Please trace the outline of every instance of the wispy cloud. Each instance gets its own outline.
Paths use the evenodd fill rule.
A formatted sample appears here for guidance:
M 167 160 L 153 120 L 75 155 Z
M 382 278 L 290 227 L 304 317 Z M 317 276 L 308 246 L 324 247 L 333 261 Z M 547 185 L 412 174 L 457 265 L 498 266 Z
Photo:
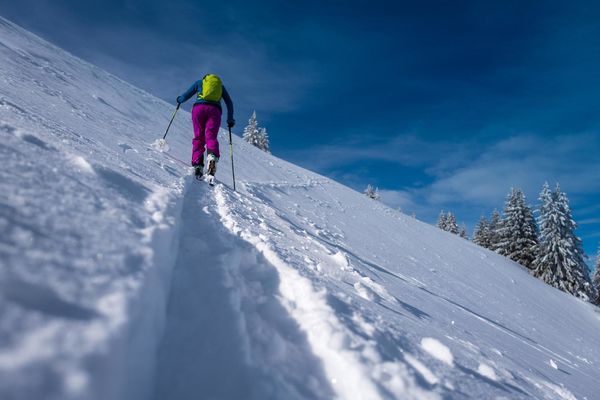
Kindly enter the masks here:
M 438 205 L 450 202 L 468 202 L 484 204 L 502 199 L 510 187 L 519 187 L 535 195 L 544 182 L 560 182 L 565 190 L 574 194 L 600 192 L 600 180 L 598 176 L 600 169 L 600 135 L 593 133 L 578 134 L 549 137 L 530 134 L 514 136 L 491 143 L 478 143 L 472 140 L 458 143 L 442 141 L 427 141 L 414 135 L 402 135 L 389 140 L 382 140 L 370 143 L 356 139 L 351 141 L 304 151 L 305 155 L 314 158 L 311 163 L 322 169 L 335 168 L 368 160 L 392 162 L 402 166 L 423 168 L 430 178 L 427 184 L 408 188 L 402 192 L 433 205 Z
M 413 194 L 424 199 L 430 204 L 442 204 L 450 202 L 468 202 L 478 204 L 488 204 L 502 199 L 510 187 L 520 187 L 532 197 L 537 195 L 541 185 L 545 182 L 560 182 L 564 190 L 574 195 L 596 193 L 600 194 L 600 181 L 597 176 L 600 169 L 600 159 L 596 156 L 600 150 L 600 136 L 596 134 L 577 134 L 549 138 L 533 135 L 515 136 L 491 145 L 486 148 L 478 149 L 481 153 L 473 158 L 469 164 L 455 169 L 450 169 L 435 175 L 432 183 L 424 187 L 413 190 Z
M 111 2 L 99 4 L 70 0 L 63 3 L 50 0 L 38 0 L 35 7 L 15 4 L 6 7 L 11 14 L 31 25 L 37 33 L 92 63 L 168 101 L 172 101 L 193 82 L 209 72 L 220 73 L 242 115 L 248 115 L 254 109 L 273 114 L 289 112 L 300 108 L 313 86 L 319 83 L 315 64 L 306 58 L 292 63 L 274 56 L 270 43 L 274 40 L 264 41 L 260 34 L 271 25 L 258 25 L 252 17 L 240 11 L 228 12 L 232 5 L 207 5 L 185 0 L 169 3 L 153 0 L 148 1 L 128 0 L 123 6 Z M 48 20 L 56 21 L 50 26 Z
M 332 169 L 367 160 L 382 161 L 402 166 L 431 168 L 432 172 L 437 169 L 454 167 L 461 164 L 469 152 L 464 144 L 439 141 L 431 141 L 413 134 L 405 134 L 392 137 L 382 137 L 377 134 L 376 129 L 370 128 L 374 131 L 360 136 L 356 135 L 334 143 L 295 151 L 295 155 L 300 158 L 309 158 L 311 165 L 318 169 Z M 451 147 L 452 151 L 448 152 Z
M 401 167 L 416 168 L 425 172 L 428 179 L 397 190 L 380 188 L 382 200 L 393 207 L 398 207 L 408 213 L 416 213 L 419 218 L 430 221 L 434 220 L 441 209 L 451 209 L 461 213 L 463 218 L 474 223 L 481 213 L 487 214 L 494 208 L 502 208 L 505 197 L 511 187 L 519 187 L 525 191 L 530 203 L 537 203 L 537 195 L 544 182 L 558 182 L 574 201 L 580 202 L 582 216 L 597 211 L 595 204 L 589 204 L 590 199 L 600 199 L 600 157 L 600 135 L 596 133 L 581 133 L 551 137 L 531 134 L 517 135 L 489 143 L 478 143 L 470 139 L 459 143 L 446 141 L 427 141 L 414 135 L 401 135 L 389 140 L 370 142 L 355 138 L 349 142 L 319 147 L 315 150 L 306 151 L 304 157 L 313 157 L 309 163 L 322 171 L 347 171 L 343 166 L 359 165 L 367 160 L 395 163 Z M 591 217 L 581 221 L 579 225 L 592 225 L 600 223 L 599 219 Z M 344 172 L 346 182 L 360 182 L 360 177 Z M 358 185 L 369 183 L 364 181 Z
M 171 102 L 192 83 L 202 77 L 205 73 L 216 72 L 222 77 L 237 105 L 247 114 L 253 107 L 274 113 L 291 111 L 300 106 L 303 98 L 310 89 L 311 76 L 308 67 L 303 74 L 283 66 L 269 64 L 267 56 L 258 49 L 247 43 L 236 43 L 230 47 L 219 45 L 202 45 L 170 42 L 157 37 L 152 39 L 154 51 L 164 51 L 163 58 L 170 58 L 171 62 L 164 61 L 155 66 L 149 65 L 155 55 L 151 54 L 140 55 L 140 62 L 136 64 L 129 60 L 118 58 L 109 53 L 93 52 L 82 55 L 89 61 L 110 71 L 140 87 L 149 88 L 155 95 Z M 123 35 L 134 36 L 133 31 L 126 29 L 113 32 L 115 38 Z M 138 34 L 140 43 L 149 39 L 148 34 Z

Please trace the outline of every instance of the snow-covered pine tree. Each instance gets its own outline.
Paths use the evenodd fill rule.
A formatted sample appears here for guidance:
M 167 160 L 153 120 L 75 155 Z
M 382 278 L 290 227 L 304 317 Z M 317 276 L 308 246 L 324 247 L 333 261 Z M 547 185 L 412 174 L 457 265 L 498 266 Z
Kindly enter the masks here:
M 482 247 L 489 249 L 491 248 L 490 242 L 489 221 L 482 215 L 473 233 L 473 237 L 472 242 Z
M 259 143 L 258 147 L 262 150 L 268 153 L 271 153 L 270 148 L 269 138 L 268 135 L 267 130 L 265 127 L 261 127 L 259 131 Z
M 369 184 L 364 191 L 365 195 L 370 198 L 375 200 L 379 200 L 380 196 L 377 187 L 373 187 L 373 186 Z
M 499 241 L 496 245 L 496 251 L 500 254 L 509 258 L 530 269 L 536 257 L 536 252 L 538 244 L 538 236 L 536 223 L 531 210 L 527 205 L 525 201 L 525 194 L 519 189 L 511 188 L 506 201 L 502 221 L 498 230 Z
M 254 111 L 251 116 L 246 127 L 245 127 L 243 135 L 243 139 L 247 142 L 257 147 L 260 147 L 260 133 L 257 120 L 256 111 Z
M 444 210 L 442 210 L 439 215 L 437 223 L 437 227 L 445 231 L 447 230 L 447 216 Z
M 460 229 L 459 235 L 461 238 L 468 239 L 466 224 L 462 223 Z
M 596 256 L 595 269 L 592 280 L 592 284 L 596 294 L 594 303 L 600 306 L 600 245 L 599 243 L 597 254 Z
M 459 234 L 459 229 L 456 220 L 456 218 L 453 213 L 449 212 L 446 213 L 443 209 L 439 215 L 437 223 L 437 227 L 445 231 L 450 232 L 454 234 Z
M 457 224 L 455 215 L 453 213 L 449 212 L 447 213 L 446 226 L 446 230 L 451 233 L 455 234 L 459 234 L 459 229 Z
M 540 197 L 541 202 L 539 219 L 541 232 L 541 239 L 537 257 L 534 263 L 534 275 L 552 286 L 576 296 L 587 301 L 591 300 L 594 292 L 591 283 L 588 271 L 584 261 L 584 255 L 581 245 L 581 241 L 575 234 L 576 224 L 572 216 L 567 196 L 561 192 L 558 183 L 554 192 L 549 189 L 547 182 L 543 187 Z
M 500 214 L 497 209 L 494 209 L 491 216 L 488 227 L 489 241 L 489 245 L 488 249 L 496 251 L 497 246 L 500 241 L 499 229 L 501 228 L 501 219 Z

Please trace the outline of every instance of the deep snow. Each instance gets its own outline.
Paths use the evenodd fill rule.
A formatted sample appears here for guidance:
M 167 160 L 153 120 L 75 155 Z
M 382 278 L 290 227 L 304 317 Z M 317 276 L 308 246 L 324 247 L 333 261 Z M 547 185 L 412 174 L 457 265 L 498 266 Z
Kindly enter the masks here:
M 198 398 L 359 399 L 501 398 L 596 399 L 600 385 L 600 316 L 598 309 L 543 284 L 514 263 L 455 236 L 408 217 L 335 182 L 264 153 L 234 137 L 238 192 L 232 192 L 225 132 L 220 133 L 224 156 L 219 166 L 220 184 L 213 188 L 192 179 L 187 164 L 191 134 L 189 114 L 180 111 L 168 136 L 170 153 L 159 153 L 148 144 L 161 136 L 174 108 L 169 105 L 0 18 L 0 251 L 0 399 L 194 399 Z

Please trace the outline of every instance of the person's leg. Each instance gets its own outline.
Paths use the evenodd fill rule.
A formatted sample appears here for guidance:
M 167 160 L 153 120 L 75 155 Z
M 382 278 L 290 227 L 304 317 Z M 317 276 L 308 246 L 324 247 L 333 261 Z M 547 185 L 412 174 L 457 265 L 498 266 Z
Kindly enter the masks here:
M 205 138 L 206 120 L 206 114 L 203 109 L 205 107 L 201 105 L 195 105 L 192 110 L 192 118 L 194 134 L 194 137 L 192 141 L 192 166 L 200 165 L 204 164 L 203 156 L 205 149 L 205 144 L 206 140 Z
M 206 144 L 208 154 L 214 154 L 218 159 L 220 156 L 218 138 L 218 134 L 221 123 L 221 111 L 219 108 L 212 106 L 207 106 L 207 118 L 205 126 Z

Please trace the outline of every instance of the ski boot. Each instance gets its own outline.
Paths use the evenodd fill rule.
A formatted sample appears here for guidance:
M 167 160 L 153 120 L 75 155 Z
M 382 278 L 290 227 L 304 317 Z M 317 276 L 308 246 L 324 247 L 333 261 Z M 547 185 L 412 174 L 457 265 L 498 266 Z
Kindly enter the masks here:
M 194 166 L 194 175 L 197 180 L 202 180 L 203 176 L 203 170 L 204 166 L 200 164 Z
M 214 177 L 216 173 L 218 159 L 215 155 L 211 153 L 212 154 L 208 154 L 207 159 L 208 164 L 207 171 L 207 178 L 206 178 L 208 182 L 211 186 L 214 185 Z

